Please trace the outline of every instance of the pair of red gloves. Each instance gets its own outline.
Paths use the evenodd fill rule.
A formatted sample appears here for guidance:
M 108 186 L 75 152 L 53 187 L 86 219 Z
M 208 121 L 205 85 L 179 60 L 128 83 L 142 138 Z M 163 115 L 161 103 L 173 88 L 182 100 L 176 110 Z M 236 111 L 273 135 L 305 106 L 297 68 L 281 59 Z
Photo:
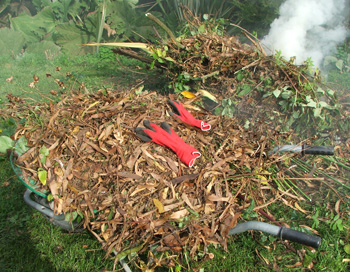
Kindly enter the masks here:
M 201 153 L 193 147 L 185 143 L 173 130 L 168 123 L 164 122 L 161 123 L 160 127 L 150 121 L 144 120 L 143 124 L 146 128 L 139 127 L 135 129 L 136 135 L 142 140 L 146 142 L 152 141 L 158 144 L 169 148 L 175 152 L 182 162 L 186 164 L 187 166 L 192 167 L 196 159 L 200 157 Z M 167 100 L 172 109 L 171 115 L 192 126 L 199 127 L 203 131 L 207 131 L 211 129 L 211 125 L 203 121 L 199 120 L 195 118 L 184 108 L 182 104 L 176 101 Z

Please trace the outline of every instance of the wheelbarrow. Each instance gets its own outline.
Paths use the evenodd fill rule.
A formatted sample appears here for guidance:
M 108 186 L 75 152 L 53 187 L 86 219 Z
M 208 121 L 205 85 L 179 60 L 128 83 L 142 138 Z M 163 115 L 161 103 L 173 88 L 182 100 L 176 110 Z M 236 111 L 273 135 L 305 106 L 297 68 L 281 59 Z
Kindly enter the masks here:
M 26 182 L 23 177 L 21 169 L 14 162 L 13 151 L 10 156 L 11 166 L 18 178 L 26 188 L 24 195 L 24 200 L 26 204 L 43 214 L 50 222 L 66 231 L 73 232 L 79 232 L 83 231 L 82 223 L 75 220 L 71 222 L 67 221 L 64 213 L 56 215 L 53 210 L 53 202 L 49 202 L 47 199 L 48 192 L 43 192 L 39 191 L 36 181 L 30 180 Z M 227 233 L 231 235 L 239 234 L 249 230 L 254 230 L 263 232 L 277 237 L 282 240 L 287 240 L 309 246 L 317 249 L 321 243 L 321 237 L 309 234 L 285 227 L 257 221 L 250 221 L 238 224 Z M 334 147 L 299 145 L 285 145 L 275 147 L 269 154 L 290 152 L 295 153 L 321 155 L 334 155 Z M 120 262 L 126 272 L 131 271 L 128 265 L 121 259 Z M 112 252 L 116 255 L 117 255 L 117 252 Z

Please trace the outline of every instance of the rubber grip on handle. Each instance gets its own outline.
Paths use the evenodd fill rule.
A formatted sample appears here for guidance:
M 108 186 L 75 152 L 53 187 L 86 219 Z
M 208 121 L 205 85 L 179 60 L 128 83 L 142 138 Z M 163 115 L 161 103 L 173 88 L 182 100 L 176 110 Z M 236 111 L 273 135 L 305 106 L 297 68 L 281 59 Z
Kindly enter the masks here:
M 303 156 L 305 154 L 324 155 L 334 155 L 334 147 L 332 146 L 319 146 L 303 145 L 302 148 L 302 152 Z
M 308 246 L 310 246 L 316 249 L 320 246 L 321 242 L 321 237 L 313 235 L 308 234 L 303 232 L 283 227 L 282 227 L 280 231 L 279 237 L 283 240 L 287 240 L 299 243 Z

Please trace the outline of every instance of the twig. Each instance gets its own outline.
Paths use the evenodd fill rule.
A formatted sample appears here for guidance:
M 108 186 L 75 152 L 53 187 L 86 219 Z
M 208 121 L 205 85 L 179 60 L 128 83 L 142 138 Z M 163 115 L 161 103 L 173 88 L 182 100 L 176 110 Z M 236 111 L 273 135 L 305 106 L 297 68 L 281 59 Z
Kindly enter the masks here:
M 180 48 L 184 48 L 184 46 L 177 41 L 175 36 L 169 28 L 162 22 L 156 17 L 152 14 L 150 13 L 146 13 L 146 17 L 147 17 L 156 23 L 167 32 L 171 39 L 173 43 L 174 43 Z
M 276 218 L 274 218 L 261 209 L 259 209 L 258 212 L 262 215 L 269 220 L 273 222 L 277 225 L 281 227 L 283 226 L 274 219 Z M 238 197 L 248 203 L 250 202 L 248 201 L 247 201 L 243 195 L 239 194 Z
M 88 223 L 87 226 L 87 227 L 89 231 L 93 234 L 102 245 L 103 246 L 107 245 L 106 244 L 90 227 Z M 119 261 L 123 268 L 125 272 L 132 272 L 128 265 L 123 259 L 121 261 L 119 258 Z M 112 251 L 115 256 L 119 255 L 118 254 L 114 248 Z
M 124 55 L 124 56 L 133 58 L 143 62 L 147 64 L 150 64 L 154 61 L 150 59 L 142 56 L 140 55 L 136 52 L 132 50 L 128 49 L 129 50 L 118 48 L 113 48 L 112 51 L 116 54 L 120 55 Z M 161 68 L 165 68 L 163 64 L 162 66 L 161 64 L 157 62 L 156 61 L 155 66 Z
M 240 69 L 234 72 L 234 74 L 240 73 L 239 72 L 244 70 L 253 66 L 261 61 L 259 58 L 258 60 L 256 60 Z
M 234 197 L 230 197 L 232 198 L 230 199 L 228 204 L 225 209 L 220 216 L 218 220 L 219 221 L 221 221 L 223 217 L 224 217 L 228 210 L 230 208 L 234 201 L 240 193 L 246 184 L 247 182 L 247 178 L 236 193 Z
M 299 92 L 298 88 L 297 88 L 292 80 L 287 73 L 282 67 L 281 69 L 291 83 L 294 88 L 296 91 L 295 102 L 297 97 L 297 96 Z
M 245 36 L 254 43 L 255 46 L 262 52 L 264 56 L 267 56 L 267 54 L 263 48 L 259 40 L 253 35 L 248 31 L 240 26 L 232 23 L 230 25 L 234 26 L 244 31 Z M 253 41 L 249 36 L 248 38 L 247 34 L 254 38 L 257 41 Z
M 266 207 L 275 202 L 287 193 L 285 192 L 284 192 L 276 198 L 267 203 L 264 204 L 256 207 L 252 210 L 257 211 L 258 211 L 263 208 Z

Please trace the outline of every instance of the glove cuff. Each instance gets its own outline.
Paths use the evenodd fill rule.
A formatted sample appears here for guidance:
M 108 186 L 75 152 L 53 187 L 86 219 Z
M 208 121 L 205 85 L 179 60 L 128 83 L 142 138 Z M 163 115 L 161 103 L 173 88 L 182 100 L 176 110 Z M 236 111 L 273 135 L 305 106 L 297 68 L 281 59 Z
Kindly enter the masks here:
M 197 158 L 201 157 L 201 153 L 193 147 L 190 145 L 184 143 L 184 145 L 179 146 L 175 153 L 176 153 L 180 160 L 185 164 L 190 167 L 192 167 L 194 164 Z
M 209 131 L 211 129 L 211 125 L 205 122 L 198 119 L 188 120 L 183 120 L 183 119 L 181 120 L 188 124 L 193 126 L 196 127 L 200 128 L 203 131 Z M 179 119 L 181 119 L 180 117 Z
M 191 159 L 188 163 L 188 166 L 191 168 L 194 164 L 196 159 L 200 157 L 201 157 L 201 153 L 199 152 L 192 152 L 192 156 L 196 156 L 195 157 Z
M 205 122 L 195 118 L 190 112 L 188 112 L 180 102 L 174 101 L 169 100 L 168 102 L 173 110 L 175 112 L 170 112 L 170 116 L 171 115 L 190 125 L 200 128 L 203 131 L 208 131 L 211 129 L 211 125 Z
M 202 131 L 209 131 L 211 129 L 211 125 L 203 121 L 201 121 L 201 127 L 200 127 Z

